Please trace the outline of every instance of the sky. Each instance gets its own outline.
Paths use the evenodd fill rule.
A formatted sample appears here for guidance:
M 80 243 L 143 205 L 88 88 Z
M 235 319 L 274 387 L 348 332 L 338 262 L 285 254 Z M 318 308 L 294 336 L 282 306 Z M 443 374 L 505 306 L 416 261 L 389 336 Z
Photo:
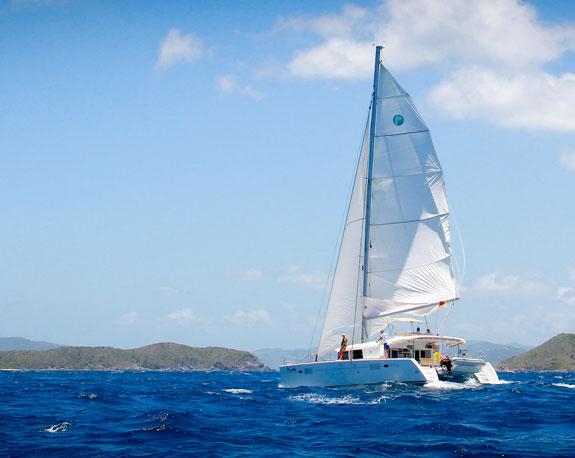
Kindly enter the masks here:
M 294 0 L 178 1 L 0 0 L 0 336 L 17 336 L 69 345 L 102 345 L 128 348 L 168 341 L 195 346 L 221 346 L 249 350 L 269 347 L 306 349 L 317 337 L 316 321 L 327 298 L 327 287 L 371 97 L 374 43 L 384 45 L 383 62 L 410 95 L 429 127 L 444 172 L 460 262 L 462 295 L 440 331 L 470 339 L 537 345 L 562 332 L 575 332 L 575 1 L 462 0 L 308 1 Z

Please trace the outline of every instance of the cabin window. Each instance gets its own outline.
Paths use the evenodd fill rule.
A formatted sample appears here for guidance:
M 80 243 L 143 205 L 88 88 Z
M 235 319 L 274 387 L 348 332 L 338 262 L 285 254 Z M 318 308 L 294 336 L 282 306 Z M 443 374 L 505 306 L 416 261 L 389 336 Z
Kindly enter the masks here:
M 431 350 L 415 350 L 415 359 L 418 361 L 423 358 L 431 358 Z
M 392 358 L 411 358 L 412 356 L 411 350 L 407 349 L 401 349 L 397 350 L 392 350 L 391 355 Z
M 360 348 L 359 350 L 353 350 L 353 359 L 363 359 L 363 352 Z

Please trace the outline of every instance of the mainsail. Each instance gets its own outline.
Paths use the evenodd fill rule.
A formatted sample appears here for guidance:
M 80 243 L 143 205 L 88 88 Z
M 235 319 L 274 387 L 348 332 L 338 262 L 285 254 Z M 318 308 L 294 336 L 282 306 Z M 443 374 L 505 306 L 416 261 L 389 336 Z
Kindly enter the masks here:
M 450 241 L 449 214 L 442 171 L 428 129 L 409 96 L 381 63 L 377 51 L 374 91 L 369 120 L 367 124 L 335 270 L 318 352 L 320 356 L 335 350 L 344 332 L 356 343 L 362 338 L 362 328 L 368 320 L 404 312 L 423 314 L 429 313 L 442 303 L 455 300 L 458 293 L 453 271 Z M 366 209 L 370 206 L 369 221 L 366 231 Z M 365 253 L 369 258 L 364 262 Z

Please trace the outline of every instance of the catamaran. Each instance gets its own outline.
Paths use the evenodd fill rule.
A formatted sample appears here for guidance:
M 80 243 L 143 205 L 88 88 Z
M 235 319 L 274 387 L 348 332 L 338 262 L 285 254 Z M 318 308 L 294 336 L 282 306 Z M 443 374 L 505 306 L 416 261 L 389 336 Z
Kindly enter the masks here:
M 414 329 L 414 325 L 426 323 L 427 316 L 452 305 L 459 297 L 450 238 L 449 212 L 443 175 L 428 128 L 408 95 L 381 62 L 381 45 L 376 50 L 372 100 L 335 268 L 321 336 L 316 355 L 309 362 L 289 363 L 280 367 L 280 387 L 319 386 L 325 387 L 396 382 L 423 384 L 446 378 L 457 379 L 473 377 L 482 383 L 495 383 L 499 378 L 491 364 L 483 359 L 468 357 L 464 349 L 465 339 Z M 409 323 L 412 328 L 406 332 L 395 332 L 401 323 Z

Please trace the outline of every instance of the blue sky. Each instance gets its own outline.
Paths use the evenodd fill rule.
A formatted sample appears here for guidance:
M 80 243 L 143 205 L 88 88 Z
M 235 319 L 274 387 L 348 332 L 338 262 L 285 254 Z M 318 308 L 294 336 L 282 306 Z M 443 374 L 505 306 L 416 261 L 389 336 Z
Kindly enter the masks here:
M 264 347 L 301 348 L 309 344 L 333 259 L 370 99 L 374 42 L 384 43 L 384 62 L 411 96 L 430 128 L 444 170 L 450 205 L 466 251 L 461 298 L 441 331 L 467 338 L 536 345 L 561 332 L 575 332 L 575 259 L 573 214 L 575 190 L 575 6 L 571 1 L 550 2 L 422 0 L 342 2 L 338 1 L 133 1 L 16 0 L 0 2 L 0 334 L 74 345 L 108 345 L 129 348 L 165 340 L 197 346 L 219 345 L 251 350 Z

